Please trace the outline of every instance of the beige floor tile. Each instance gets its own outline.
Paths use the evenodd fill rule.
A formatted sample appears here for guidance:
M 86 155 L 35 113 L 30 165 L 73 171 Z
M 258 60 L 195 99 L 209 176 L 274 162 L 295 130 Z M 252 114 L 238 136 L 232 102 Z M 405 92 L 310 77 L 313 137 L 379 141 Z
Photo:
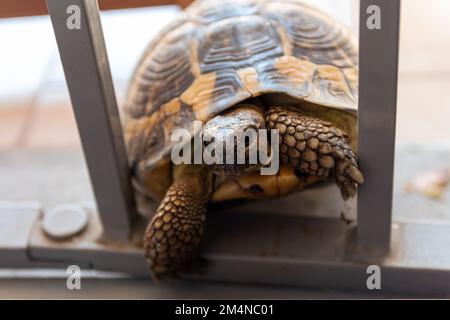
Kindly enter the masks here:
M 31 95 L 38 87 L 43 75 L 46 71 L 48 59 L 56 48 L 52 29 L 49 17 L 31 17 L 27 18 L 7 19 L 0 19 L 0 99 L 14 97 L 22 97 Z
M 409 0 L 402 3 L 402 30 L 398 108 L 398 120 L 397 139 L 398 143 L 449 143 L 450 133 L 447 122 L 450 117 L 450 63 L 446 52 L 450 51 L 450 20 L 443 16 L 450 16 L 450 0 Z M 21 145 L 31 148 L 80 144 L 73 115 L 70 106 L 68 94 L 58 56 L 52 53 L 50 57 L 51 61 L 43 78 L 45 85 L 40 84 L 41 91 L 36 103 L 34 122 L 27 119 L 23 102 L 16 111 L 9 107 L 0 99 L 0 148 L 10 147 L 17 143 L 20 132 L 27 135 L 22 135 Z M 150 39 L 159 28 L 151 29 L 155 21 L 161 27 L 177 16 L 177 10 L 168 8 L 154 11 L 147 9 L 129 11 L 128 19 L 118 11 L 105 13 L 102 16 L 119 105 L 123 104 L 127 81 L 141 52 Z M 49 58 L 46 50 L 32 58 L 33 63 L 38 64 Z M 18 69 L 12 64 L 8 70 L 33 70 L 26 64 Z M 322 0 L 323 6 L 333 8 L 334 1 Z M 23 89 L 24 101 L 30 98 L 32 91 Z M 23 26 L 13 25 L 11 30 L 18 29 L 24 37 Z M 345 0 L 348 8 L 354 6 L 354 0 Z M 38 22 L 42 25 L 42 29 L 48 30 L 48 22 Z M 29 123 L 31 127 L 22 132 L 23 123 Z M 133 38 L 128 34 L 131 29 L 135 32 Z M 14 79 L 11 84 L 20 89 Z M 0 36 L 7 37 L 6 33 L 0 32 Z M 5 77 L 0 83 L 9 81 Z M 52 42 L 49 46 L 56 50 Z M 341 11 L 340 16 L 346 16 Z M 24 48 L 34 43 L 28 43 Z M 38 71 L 31 73 L 38 75 Z
M 439 144 L 450 145 L 450 128 L 449 124 L 450 114 L 450 78 L 430 77 L 426 77 L 426 75 L 417 75 L 413 77 L 401 76 L 399 81 L 397 123 L 397 143 Z
M 21 102 L 17 101 L 13 103 L 4 104 L 0 110 L 0 151 L 8 150 L 16 147 L 21 137 L 25 123 L 27 118 L 27 114 L 29 110 L 27 106 L 27 101 L 23 101 Z
M 450 73 L 450 61 L 448 53 L 450 50 L 450 0 L 404 0 L 402 4 L 400 54 L 400 68 L 401 72 Z
M 35 111 L 35 115 L 33 123 L 29 127 L 27 131 L 27 136 L 21 147 L 28 148 L 52 148 L 78 146 L 80 143 L 75 120 L 72 111 L 68 105 L 63 106 L 59 105 L 52 105 L 54 106 L 38 107 Z

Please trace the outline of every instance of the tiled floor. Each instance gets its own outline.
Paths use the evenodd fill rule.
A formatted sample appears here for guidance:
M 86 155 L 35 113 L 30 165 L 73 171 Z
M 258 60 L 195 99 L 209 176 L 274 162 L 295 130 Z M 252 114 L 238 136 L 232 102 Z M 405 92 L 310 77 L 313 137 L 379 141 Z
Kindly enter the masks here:
M 51 25 L 48 16 L 16 19 L 0 20 L 0 43 L 12 44 L 0 53 L 0 125 L 0 149 L 23 148 L 32 148 L 75 147 L 79 146 L 79 140 L 77 135 L 61 65 L 59 59 Z M 118 102 L 122 101 L 128 80 L 140 55 L 151 38 L 180 12 L 176 6 L 167 6 L 148 9 L 119 10 L 102 13 L 102 21 Z M 342 0 L 340 6 L 331 0 L 306 0 L 320 6 L 324 10 L 334 14 L 350 27 L 355 25 L 356 7 L 351 8 L 355 0 Z M 20 105 L 19 110 L 15 105 Z
M 48 17 L 35 17 L 0 21 L 0 42 L 9 44 L 0 52 L 0 139 L 0 150 L 21 147 L 33 148 L 72 147 L 80 146 L 61 67 L 50 23 Z M 402 25 L 397 138 L 399 144 L 406 143 L 441 144 L 450 142 L 450 132 L 447 123 L 450 113 L 450 61 L 447 53 L 450 48 L 450 22 L 447 18 L 450 14 L 450 3 L 446 0 L 409 0 L 402 3 Z M 173 6 L 148 9 L 126 10 L 103 13 L 102 19 L 112 71 L 119 102 L 123 100 L 127 81 L 139 56 L 148 42 L 158 31 L 178 14 L 178 8 Z M 319 4 L 324 9 L 336 14 L 351 27 L 356 28 L 357 1 L 347 0 L 337 7 L 336 1 L 322 0 Z
M 450 128 L 447 123 L 450 118 L 450 60 L 448 54 L 450 47 L 450 2 L 446 0 L 408 0 L 402 2 L 400 55 L 400 70 L 398 94 L 397 143 L 402 144 L 445 145 L 450 146 Z
M 30 148 L 79 147 L 79 141 L 63 73 L 49 17 L 26 18 L 0 20 L 0 43 L 8 43 L 0 52 L 0 150 L 15 148 Z M 177 6 L 168 6 L 148 9 L 136 9 L 102 12 L 102 22 L 113 76 L 119 102 L 123 98 L 128 80 L 140 55 L 151 38 L 180 12 Z

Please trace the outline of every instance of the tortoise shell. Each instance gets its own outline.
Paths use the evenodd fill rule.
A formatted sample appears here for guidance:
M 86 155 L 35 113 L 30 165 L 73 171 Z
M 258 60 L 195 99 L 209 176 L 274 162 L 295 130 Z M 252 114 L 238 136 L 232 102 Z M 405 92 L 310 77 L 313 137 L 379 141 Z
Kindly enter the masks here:
M 177 128 L 192 130 L 194 120 L 207 121 L 223 111 L 251 97 L 264 97 L 279 102 L 283 100 L 291 104 L 302 102 L 301 106 L 307 108 L 336 123 L 349 133 L 351 144 L 355 145 L 356 127 L 358 54 L 356 41 L 350 31 L 323 13 L 296 0 L 200 0 L 189 6 L 177 20 L 171 24 L 149 45 L 135 72 L 130 88 L 125 110 L 125 132 L 130 164 L 133 169 L 134 183 L 137 188 L 151 198 L 161 198 L 171 183 L 171 168 L 168 156 L 173 145 L 169 135 Z

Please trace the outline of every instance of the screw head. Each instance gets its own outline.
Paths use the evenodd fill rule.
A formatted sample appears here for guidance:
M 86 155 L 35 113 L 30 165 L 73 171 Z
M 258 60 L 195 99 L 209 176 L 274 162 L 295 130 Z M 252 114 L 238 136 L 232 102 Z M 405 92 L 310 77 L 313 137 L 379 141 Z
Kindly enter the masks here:
M 72 237 L 78 234 L 84 230 L 88 223 L 89 217 L 87 211 L 83 208 L 74 204 L 61 204 L 45 212 L 42 223 L 43 231 L 49 236 L 55 239 L 64 239 Z

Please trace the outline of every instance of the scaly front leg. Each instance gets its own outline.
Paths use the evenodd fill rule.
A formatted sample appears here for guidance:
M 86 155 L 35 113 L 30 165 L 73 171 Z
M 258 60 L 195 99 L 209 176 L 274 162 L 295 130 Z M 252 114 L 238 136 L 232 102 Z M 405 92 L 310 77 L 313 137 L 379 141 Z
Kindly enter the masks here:
M 174 181 L 149 224 L 145 233 L 144 242 L 145 255 L 153 277 L 157 279 L 165 275 L 175 275 L 184 270 L 196 255 L 196 251 L 202 237 L 204 224 L 206 217 L 207 205 L 211 192 L 212 177 L 207 167 L 192 165 L 181 165 L 175 168 Z
M 330 176 L 334 175 L 337 184 L 341 191 L 342 195 L 345 200 L 356 195 L 358 185 L 364 182 L 363 176 L 358 167 L 357 157 L 348 143 L 346 138 L 346 134 L 341 130 L 333 126 L 330 122 L 315 118 L 303 115 L 300 113 L 286 108 L 276 107 L 271 107 L 266 114 L 266 121 L 270 129 L 278 129 L 280 133 L 280 159 L 282 163 L 290 164 L 302 173 L 306 175 L 315 176 L 322 180 L 327 180 Z

